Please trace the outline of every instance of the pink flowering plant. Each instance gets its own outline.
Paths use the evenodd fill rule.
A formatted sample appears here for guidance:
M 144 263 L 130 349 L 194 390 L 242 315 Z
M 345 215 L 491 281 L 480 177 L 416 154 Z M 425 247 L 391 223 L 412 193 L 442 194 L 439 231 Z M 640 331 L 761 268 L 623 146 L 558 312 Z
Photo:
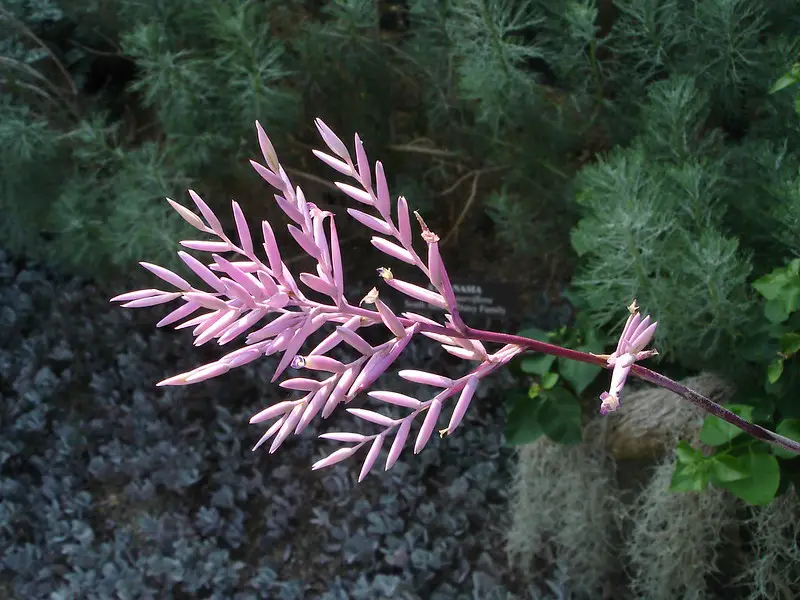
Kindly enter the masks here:
M 261 240 L 255 241 L 238 202 L 231 202 L 237 235 L 229 236 L 210 207 L 193 190 L 188 192 L 200 215 L 172 200 L 167 201 L 191 226 L 214 239 L 181 241 L 182 247 L 211 255 L 205 262 L 181 250 L 179 257 L 208 289 L 198 288 L 176 273 L 148 262 L 140 264 L 176 290 L 145 289 L 124 294 L 111 299 L 132 309 L 179 301 L 183 303 L 156 323 L 158 327 L 192 328 L 196 347 L 215 340 L 221 347 L 243 337 L 245 344 L 211 363 L 166 379 L 158 384 L 176 386 L 198 383 L 265 356 L 281 355 L 271 381 L 277 381 L 289 366 L 304 371 L 304 375 L 283 380 L 279 387 L 298 393 L 296 398 L 280 401 L 256 413 L 249 422 L 267 427 L 253 450 L 269 442 L 269 453 L 275 452 L 291 434 L 299 434 L 315 417 L 327 418 L 341 404 L 346 405 L 364 391 L 376 401 L 409 409 L 406 416 L 393 419 L 377 411 L 360 408 L 346 409 L 351 415 L 377 425 L 373 436 L 346 432 L 327 432 L 319 437 L 346 444 L 312 466 L 313 470 L 331 466 L 365 450 L 359 482 L 374 468 L 384 446 L 388 448 L 383 468 L 390 469 L 411 439 L 415 455 L 425 447 L 440 422 L 447 424 L 438 434 L 451 435 L 458 429 L 482 379 L 524 352 L 534 351 L 612 369 L 610 388 L 599 397 L 601 415 L 619 409 L 624 384 L 629 374 L 668 389 L 757 438 L 800 455 L 799 443 L 750 422 L 684 386 L 636 363 L 657 353 L 648 348 L 658 324 L 640 313 L 635 301 L 614 353 L 605 357 L 519 336 L 471 328 L 462 320 L 439 246 L 439 238 L 401 196 L 392 201 L 382 163 L 371 164 L 358 133 L 354 138 L 354 159 L 344 142 L 319 118 L 315 124 L 329 152 L 314 151 L 314 155 L 349 181 L 334 184 L 360 206 L 346 210 L 351 217 L 375 233 L 370 243 L 387 258 L 413 265 L 430 285 L 425 287 L 395 278 L 389 266 L 379 269 L 380 282 L 408 296 L 445 310 L 439 321 L 409 311 L 398 315 L 381 298 L 377 287 L 355 302 L 347 298 L 342 257 L 334 215 L 307 201 L 301 188 L 292 184 L 263 128 L 255 123 L 264 164 L 251 160 L 252 166 L 275 191 L 274 200 L 289 219 L 288 234 L 317 263 L 313 270 L 294 274 L 284 261 L 270 222 L 261 221 Z M 371 389 L 379 376 L 390 368 L 415 335 L 428 337 L 449 353 L 472 364 L 467 374 L 457 379 L 419 370 L 399 370 L 399 377 L 434 390 L 423 400 L 390 390 Z M 341 343 L 351 347 L 355 358 L 345 363 L 326 355 Z M 377 327 L 385 332 L 385 341 L 373 346 L 358 332 Z M 311 336 L 324 328 L 330 333 L 313 348 L 302 351 Z M 415 230 L 421 238 L 422 253 L 414 246 Z M 308 298 L 308 289 L 325 301 Z M 421 424 L 412 436 L 415 420 Z

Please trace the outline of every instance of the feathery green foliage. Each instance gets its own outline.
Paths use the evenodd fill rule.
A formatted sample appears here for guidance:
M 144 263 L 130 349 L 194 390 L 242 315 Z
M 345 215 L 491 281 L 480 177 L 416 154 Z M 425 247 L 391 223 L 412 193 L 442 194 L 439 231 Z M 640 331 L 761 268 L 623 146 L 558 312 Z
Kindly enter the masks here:
M 746 281 L 751 268 L 735 237 L 723 234 L 721 197 L 728 175 L 720 156 L 719 135 L 699 136 L 709 104 L 688 78 L 672 78 L 651 87 L 648 106 L 643 109 L 647 127 L 626 150 L 618 150 L 596 164 L 585 168 L 579 178 L 579 200 L 588 211 L 573 232 L 573 245 L 584 258 L 584 268 L 574 282 L 575 287 L 587 300 L 595 325 L 604 327 L 618 317 L 619 298 L 635 298 L 660 320 L 658 348 L 661 352 L 690 364 L 709 359 L 733 345 L 749 318 Z
M 374 155 L 382 155 L 396 192 L 420 194 L 432 222 L 457 215 L 459 228 L 487 230 L 513 256 L 536 257 L 546 248 L 562 248 L 568 228 L 582 215 L 571 237 L 579 258 L 575 288 L 586 297 L 593 326 L 612 325 L 620 302 L 634 296 L 661 321 L 659 345 L 667 358 L 691 366 L 728 357 L 727 347 L 741 342 L 761 317 L 748 281 L 797 252 L 799 123 L 786 121 L 794 105 L 788 95 L 768 95 L 770 84 L 790 65 L 799 21 L 787 3 L 735 0 L 682 1 L 618 0 L 615 12 L 595 1 L 493 0 L 414 0 L 407 3 L 343 0 L 317 3 L 214 0 L 180 4 L 118 0 L 104 6 L 52 0 L 33 12 L 25 2 L 8 3 L 21 24 L 45 39 L 54 59 L 21 28 L 4 21 L 16 36 L 3 55 L 23 62 L 13 70 L 17 87 L 3 88 L 5 190 L 1 202 L 12 223 L 9 239 L 16 248 L 57 254 L 67 264 L 98 268 L 161 255 L 180 227 L 155 208 L 159 196 L 174 195 L 201 176 L 209 190 L 257 185 L 243 158 L 252 152 L 252 122 L 257 116 L 280 144 L 305 152 L 310 136 L 300 125 L 319 113 L 339 130 L 358 130 Z M 74 44 L 105 39 L 116 68 L 135 66 L 115 97 L 90 93 L 92 73 L 104 57 Z M 316 166 L 299 163 L 306 176 L 321 173 Z M 80 50 L 82 67 L 67 55 Z M 103 35 L 89 35 L 84 19 Z

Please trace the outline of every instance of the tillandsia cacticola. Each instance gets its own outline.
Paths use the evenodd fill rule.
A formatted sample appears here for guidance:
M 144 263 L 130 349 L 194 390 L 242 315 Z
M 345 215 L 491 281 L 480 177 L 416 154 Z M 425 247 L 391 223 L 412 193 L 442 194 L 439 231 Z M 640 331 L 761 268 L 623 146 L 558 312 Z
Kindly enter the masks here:
M 800 454 L 800 444 L 747 421 L 685 386 L 635 363 L 657 353 L 646 349 L 658 324 L 640 315 L 635 300 L 614 354 L 605 356 L 586 353 L 519 336 L 471 328 L 460 317 L 455 295 L 440 252 L 439 238 L 401 196 L 392 201 L 382 163 L 370 164 L 359 134 L 354 135 L 355 161 L 343 141 L 319 118 L 314 122 L 329 152 L 313 151 L 317 158 L 351 181 L 334 183 L 341 191 L 362 206 L 346 210 L 351 217 L 375 233 L 370 243 L 387 257 L 413 265 L 430 285 L 425 287 L 395 278 L 388 266 L 377 270 L 382 285 L 445 310 L 440 322 L 408 311 L 398 315 L 381 299 L 378 287 L 354 304 L 346 297 L 342 254 L 333 214 L 307 201 L 301 188 L 293 186 L 262 126 L 255 122 L 264 163 L 249 161 L 262 178 L 277 191 L 273 198 L 289 219 L 288 231 L 299 247 L 317 263 L 314 271 L 293 274 L 282 258 L 271 224 L 263 220 L 259 252 L 239 204 L 231 201 L 237 236 L 231 239 L 210 207 L 192 189 L 188 192 L 200 215 L 168 198 L 168 202 L 191 226 L 215 239 L 180 241 L 187 249 L 211 254 L 211 262 L 204 262 L 181 250 L 177 255 L 210 290 L 201 290 L 170 270 L 144 261 L 140 264 L 178 291 L 147 289 L 122 294 L 111 300 L 130 308 L 150 307 L 180 299 L 184 304 L 157 322 L 158 327 L 176 324 L 176 329 L 192 328 L 195 347 L 215 340 L 221 347 L 246 334 L 243 346 L 210 363 L 157 383 L 174 386 L 198 383 L 265 356 L 282 355 L 271 381 L 276 381 L 289 366 L 306 371 L 308 375 L 284 380 L 279 386 L 300 393 L 299 398 L 280 401 L 253 415 L 252 424 L 271 422 L 253 450 L 270 441 L 269 452 L 275 452 L 291 434 L 299 434 L 317 415 L 325 419 L 341 404 L 348 404 L 363 391 L 376 401 L 407 408 L 408 414 L 398 420 L 364 408 L 347 408 L 354 416 L 377 425 L 380 431 L 372 435 L 343 432 L 324 433 L 319 437 L 347 444 L 313 465 L 312 469 L 327 467 L 351 457 L 363 447 L 367 449 L 359 477 L 360 482 L 375 465 L 383 447 L 389 443 L 384 469 L 393 466 L 409 439 L 414 420 L 422 421 L 413 444 L 414 454 L 422 451 L 436 428 L 446 404 L 453 405 L 446 427 L 438 433 L 451 436 L 459 427 L 481 380 L 520 354 L 531 350 L 612 368 L 610 391 L 602 393 L 599 412 L 605 414 L 619 409 L 622 387 L 629 374 L 666 388 L 756 437 Z M 402 379 L 434 388 L 432 397 L 422 400 L 390 390 L 368 390 L 394 362 L 415 335 L 427 336 L 453 355 L 474 365 L 467 374 L 457 379 L 419 370 L 399 370 Z M 344 363 L 325 354 L 342 343 L 352 348 L 354 360 Z M 370 344 L 358 332 L 369 328 L 385 329 L 386 341 L 377 345 Z M 327 325 L 331 332 L 313 349 L 300 353 L 310 336 Z M 422 254 L 414 246 L 415 228 L 421 233 Z M 306 297 L 305 288 L 328 300 L 320 301 Z

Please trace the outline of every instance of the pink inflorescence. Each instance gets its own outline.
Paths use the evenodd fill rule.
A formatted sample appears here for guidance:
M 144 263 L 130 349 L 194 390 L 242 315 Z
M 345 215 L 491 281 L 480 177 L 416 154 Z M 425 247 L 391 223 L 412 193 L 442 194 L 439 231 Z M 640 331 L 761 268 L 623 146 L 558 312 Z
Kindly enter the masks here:
M 318 118 L 315 124 L 331 154 L 313 151 L 318 158 L 356 184 L 335 183 L 343 193 L 360 203 L 365 210 L 347 209 L 350 216 L 376 233 L 370 241 L 382 253 L 416 267 L 433 289 L 394 278 L 389 269 L 379 269 L 381 281 L 408 296 L 445 309 L 442 323 L 414 313 L 395 314 L 374 289 L 355 305 L 346 299 L 341 252 L 333 214 L 307 202 L 301 188 L 293 186 L 262 127 L 256 122 L 258 137 L 265 164 L 250 161 L 255 170 L 277 191 L 273 198 L 289 219 L 288 232 L 302 250 L 316 261 L 316 269 L 294 275 L 284 262 L 269 221 L 262 221 L 261 228 L 265 261 L 256 254 L 256 245 L 239 204 L 232 202 L 237 238 L 230 238 L 209 206 L 193 190 L 188 192 L 201 216 L 169 199 L 170 204 L 190 225 L 215 239 L 182 241 L 184 248 L 211 254 L 211 262 L 204 262 L 183 251 L 178 253 L 186 266 L 210 288 L 202 291 L 168 269 L 145 262 L 140 264 L 178 291 L 147 289 L 123 294 L 112 299 L 125 307 L 140 308 L 182 299 L 183 304 L 160 320 L 158 327 L 179 323 L 175 329 L 192 328 L 196 347 L 214 339 L 221 347 L 246 334 L 244 345 L 212 363 L 169 378 L 157 384 L 177 386 L 198 383 L 265 356 L 282 354 L 272 380 L 277 380 L 288 366 L 308 371 L 308 376 L 286 379 L 279 386 L 301 393 L 299 398 L 281 401 L 252 416 L 250 423 L 272 422 L 253 450 L 272 439 L 269 451 L 274 453 L 291 433 L 298 434 L 319 414 L 326 419 L 339 404 L 347 404 L 389 368 L 415 335 L 422 334 L 441 344 L 446 351 L 476 366 L 458 380 L 417 370 L 400 370 L 401 379 L 439 389 L 431 398 L 424 401 L 391 391 L 369 391 L 373 399 L 409 409 L 407 416 L 395 420 L 372 410 L 351 408 L 348 412 L 381 428 L 381 432 L 371 435 L 340 432 L 322 434 L 322 438 L 349 444 L 312 465 L 315 470 L 344 460 L 366 445 L 368 449 L 358 481 L 372 469 L 387 439 L 392 437 L 384 467 L 388 469 L 397 461 L 416 418 L 425 415 L 413 446 L 415 454 L 422 450 L 432 435 L 447 399 L 457 396 L 447 427 L 439 433 L 452 435 L 463 419 L 480 379 L 524 350 L 510 343 L 489 354 L 480 341 L 469 338 L 457 310 L 455 295 L 440 255 L 438 238 L 415 213 L 427 251 L 422 258 L 413 247 L 412 221 L 406 199 L 399 196 L 393 206 L 382 164 L 377 161 L 372 169 L 359 136 L 355 135 L 355 162 L 343 142 Z M 387 341 L 373 347 L 358 332 L 369 327 L 384 327 Z M 304 355 L 299 352 L 312 333 L 332 324 L 330 335 Z M 342 342 L 353 349 L 356 358 L 347 364 L 325 355 Z M 305 287 L 329 299 L 321 302 L 305 296 Z

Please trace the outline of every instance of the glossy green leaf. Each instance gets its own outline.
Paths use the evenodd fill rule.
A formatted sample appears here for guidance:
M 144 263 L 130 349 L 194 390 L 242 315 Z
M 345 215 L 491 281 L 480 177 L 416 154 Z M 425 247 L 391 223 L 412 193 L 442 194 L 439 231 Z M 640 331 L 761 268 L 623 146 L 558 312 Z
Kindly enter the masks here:
M 670 491 L 679 492 L 700 492 L 706 489 L 709 481 L 709 475 L 708 468 L 702 463 L 689 464 L 678 461 L 672 476 L 669 488 Z
M 599 366 L 563 358 L 559 358 L 558 370 L 576 393 L 580 395 L 595 379 L 604 369 Z M 599 352 L 598 348 L 593 348 L 584 346 L 577 349 L 586 352 Z
M 775 411 L 775 403 L 767 397 L 768 398 L 757 398 L 751 399 L 754 409 L 753 408 L 752 418 L 753 422 L 766 421 L 772 419 Z
M 794 312 L 800 308 L 800 260 L 794 259 L 788 266 L 775 269 L 766 275 L 756 280 L 752 285 L 767 301 L 764 308 L 765 315 L 772 323 L 782 323 Z
M 582 394 L 585 390 L 604 369 L 600 366 L 567 359 L 559 356 L 558 363 L 558 371 L 577 395 Z M 581 313 L 576 320 L 580 326 L 578 331 L 583 331 L 583 342 L 575 349 L 588 353 L 603 353 L 604 345 L 596 330 L 588 326 L 586 313 Z
M 554 355 L 541 354 L 540 355 L 528 356 L 524 357 L 521 362 L 520 365 L 521 370 L 527 374 L 542 376 L 549 372 L 556 358 Z
M 522 330 L 518 332 L 518 335 L 524 337 L 540 341 L 549 342 L 549 337 L 547 332 L 541 329 L 534 327 L 530 327 Z
M 724 454 L 715 456 L 711 459 L 711 477 L 715 484 L 736 481 L 749 477 L 750 473 L 744 469 L 737 458 L 728 454 Z
M 515 391 L 508 395 L 506 399 L 506 422 L 505 433 L 506 445 L 513 446 L 519 446 L 533 443 L 544 433 L 538 419 L 538 413 L 541 403 L 538 399 L 530 399 L 523 392 Z
M 781 296 L 785 304 L 785 311 L 790 314 L 796 311 L 800 308 L 800 282 L 794 282 L 794 284 L 785 290 L 784 294 Z
M 715 416 L 709 415 L 705 419 L 700 436 L 700 440 L 705 444 L 712 446 L 718 446 L 727 443 L 744 432 L 737 427 Z M 730 405 L 725 408 L 727 408 L 747 421 L 752 421 L 753 407 L 748 405 Z
M 783 359 L 777 358 L 768 365 L 767 372 L 767 379 L 770 384 L 773 384 L 779 380 L 783 372 L 784 364 Z
M 701 452 L 693 447 L 686 441 L 681 441 L 676 448 L 676 454 L 679 462 L 687 465 L 696 463 L 704 458 Z
M 762 453 L 749 453 L 736 458 L 740 469 L 750 474 L 747 478 L 734 481 L 720 482 L 720 487 L 727 489 L 746 502 L 753 505 L 763 505 L 769 503 L 776 495 L 780 482 L 780 469 L 777 459 L 770 454 Z
M 771 94 L 773 94 L 784 89 L 796 84 L 800 81 L 797 74 L 793 72 L 790 72 L 783 75 L 770 87 L 769 92 Z
M 581 408 L 577 398 L 564 388 L 558 387 L 542 393 L 542 403 L 537 414 L 540 426 L 546 435 L 554 441 L 565 444 L 576 444 L 581 442 Z
M 554 372 L 548 372 L 543 376 L 542 381 L 542 388 L 546 390 L 552 389 L 555 386 L 559 379 L 559 374 Z
M 772 323 L 782 323 L 787 320 L 790 314 L 781 298 L 776 298 L 767 301 L 764 308 L 764 313 L 767 319 Z
M 780 342 L 781 350 L 785 355 L 790 356 L 800 351 L 800 332 L 790 332 L 782 335 L 780 338 Z
M 777 299 L 788 282 L 788 278 L 782 269 L 775 269 L 770 273 L 754 281 L 752 285 L 765 299 L 770 300 Z

